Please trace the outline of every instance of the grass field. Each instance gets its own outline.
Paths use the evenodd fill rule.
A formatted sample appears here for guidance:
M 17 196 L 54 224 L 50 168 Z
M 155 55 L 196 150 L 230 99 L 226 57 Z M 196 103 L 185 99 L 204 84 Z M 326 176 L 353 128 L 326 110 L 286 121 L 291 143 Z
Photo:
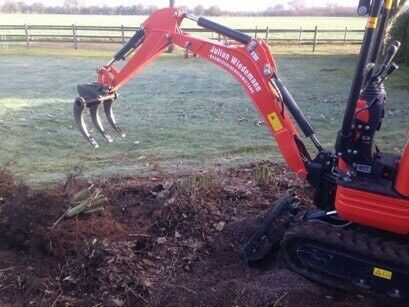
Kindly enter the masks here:
M 115 136 L 115 144 L 107 144 L 97 135 L 101 148 L 96 151 L 86 144 L 74 126 L 72 115 L 72 104 L 76 94 L 75 85 L 84 82 L 92 82 L 95 76 L 95 68 L 104 63 L 105 59 L 95 55 L 109 57 L 110 52 L 90 53 L 91 57 L 66 57 L 75 53 L 59 50 L 60 57 L 46 56 L 47 51 L 37 51 L 40 56 L 11 55 L 13 50 L 0 51 L 0 71 L 7 72 L 7 78 L 0 78 L 0 140 L 0 164 L 7 164 L 18 174 L 35 184 L 53 181 L 60 178 L 76 167 L 82 168 L 87 175 L 137 174 L 164 170 L 183 171 L 220 165 L 229 166 L 247 162 L 281 157 L 273 141 L 251 103 L 235 80 L 223 71 L 201 59 L 182 60 L 180 56 L 163 56 L 142 73 L 121 91 L 120 102 L 115 107 L 117 118 L 129 135 L 125 140 Z M 325 145 L 331 148 L 338 129 L 356 56 L 352 55 L 327 55 L 278 55 L 277 60 L 281 74 L 303 109 L 314 124 Z M 389 112 L 380 141 L 383 148 L 396 151 L 400 150 L 404 137 L 409 115 L 407 105 L 409 69 L 402 69 L 392 80 L 394 84 L 391 88 Z
M 252 29 L 256 27 L 264 30 L 267 26 L 271 29 L 296 29 L 313 30 L 317 25 L 319 29 L 336 30 L 343 30 L 347 27 L 353 30 L 360 30 L 364 28 L 365 22 L 365 18 L 353 17 L 212 17 L 211 19 L 217 22 L 233 28 L 247 28 Z M 70 25 L 75 24 L 85 26 L 85 25 L 96 26 L 139 26 L 148 16 L 104 16 L 94 15 L 90 16 L 82 15 L 77 16 L 71 15 L 4 14 L 0 16 L 0 25 L 21 25 L 25 24 L 38 25 Z M 299 33 L 275 33 L 271 32 L 270 39 L 299 39 Z M 98 35 L 121 36 L 120 32 L 94 31 L 84 31 L 82 30 L 77 33 L 80 35 Z M 72 35 L 72 30 L 62 31 L 32 30 L 30 34 L 35 35 L 57 34 Z M 320 33 L 318 39 L 344 39 L 344 32 L 339 33 Z M 15 35 L 25 35 L 24 30 L 17 31 L 9 30 L 2 30 L 0 35 L 10 36 Z M 182 25 L 184 27 L 197 27 L 196 23 L 186 19 Z M 348 33 L 348 39 L 360 39 L 363 35 L 359 33 Z M 313 33 L 303 33 L 303 39 L 313 40 Z M 131 36 L 132 32 L 125 35 Z M 209 34 L 199 34 L 207 36 Z

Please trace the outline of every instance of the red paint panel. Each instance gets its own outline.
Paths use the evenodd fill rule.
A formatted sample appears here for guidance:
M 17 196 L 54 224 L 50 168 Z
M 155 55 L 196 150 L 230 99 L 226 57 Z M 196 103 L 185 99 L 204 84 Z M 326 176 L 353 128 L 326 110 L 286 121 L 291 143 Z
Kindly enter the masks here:
M 369 110 L 365 108 L 367 108 L 367 101 L 365 100 L 358 100 L 356 111 L 356 119 L 366 123 L 369 122 Z
M 345 188 L 340 186 L 337 191 L 336 202 L 336 208 L 340 217 L 344 219 L 355 223 L 372 227 L 404 235 L 409 235 L 409 200 L 405 199 L 389 197 L 383 195 Z
M 397 177 L 396 185 L 395 187 L 398 192 L 402 195 L 408 197 L 409 197 L 409 134 L 408 136 L 404 150 L 401 160 L 399 164 L 399 171 Z

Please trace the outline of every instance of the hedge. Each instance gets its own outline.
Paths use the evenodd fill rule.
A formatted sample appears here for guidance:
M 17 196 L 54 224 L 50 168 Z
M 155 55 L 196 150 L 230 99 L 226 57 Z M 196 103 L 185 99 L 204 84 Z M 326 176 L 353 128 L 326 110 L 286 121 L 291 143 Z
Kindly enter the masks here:
M 401 42 L 402 44 L 396 58 L 396 62 L 407 65 L 409 65 L 409 12 L 406 12 L 397 17 L 390 30 L 389 35 L 389 42 L 397 40 Z

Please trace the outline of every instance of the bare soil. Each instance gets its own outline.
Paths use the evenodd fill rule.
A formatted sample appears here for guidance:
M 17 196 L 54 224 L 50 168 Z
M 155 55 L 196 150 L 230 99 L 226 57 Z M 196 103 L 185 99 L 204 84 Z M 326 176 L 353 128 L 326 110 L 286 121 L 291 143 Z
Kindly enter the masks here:
M 268 210 L 285 191 L 292 190 L 303 198 L 305 207 L 311 205 L 311 192 L 282 165 L 265 163 L 228 170 L 208 172 L 182 177 L 163 174 L 160 178 L 114 178 L 93 183 L 103 190 L 109 201 L 103 213 L 96 213 L 63 220 L 56 228 L 51 227 L 70 205 L 70 199 L 75 193 L 92 184 L 77 175 L 70 175 L 65 182 L 46 190 L 34 190 L 13 179 L 9 172 L 1 171 L 0 179 L 0 305 L 66 306 L 241 306 L 356 306 L 373 306 L 378 301 L 361 295 L 344 293 L 315 284 L 291 272 L 278 259 L 256 266 L 249 266 L 240 255 L 243 245 L 252 235 Z

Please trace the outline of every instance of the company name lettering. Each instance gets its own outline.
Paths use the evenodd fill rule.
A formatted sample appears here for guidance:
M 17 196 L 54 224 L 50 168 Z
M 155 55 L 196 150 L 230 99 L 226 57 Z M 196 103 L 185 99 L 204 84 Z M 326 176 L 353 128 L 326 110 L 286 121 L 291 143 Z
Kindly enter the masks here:
M 239 59 L 231 55 L 220 48 L 213 46 L 211 50 L 210 58 L 221 64 L 226 67 L 230 70 L 242 80 L 251 93 L 254 94 L 254 92 L 261 92 L 261 87 L 259 83 L 255 77 L 250 71 L 247 66 L 241 63 Z

